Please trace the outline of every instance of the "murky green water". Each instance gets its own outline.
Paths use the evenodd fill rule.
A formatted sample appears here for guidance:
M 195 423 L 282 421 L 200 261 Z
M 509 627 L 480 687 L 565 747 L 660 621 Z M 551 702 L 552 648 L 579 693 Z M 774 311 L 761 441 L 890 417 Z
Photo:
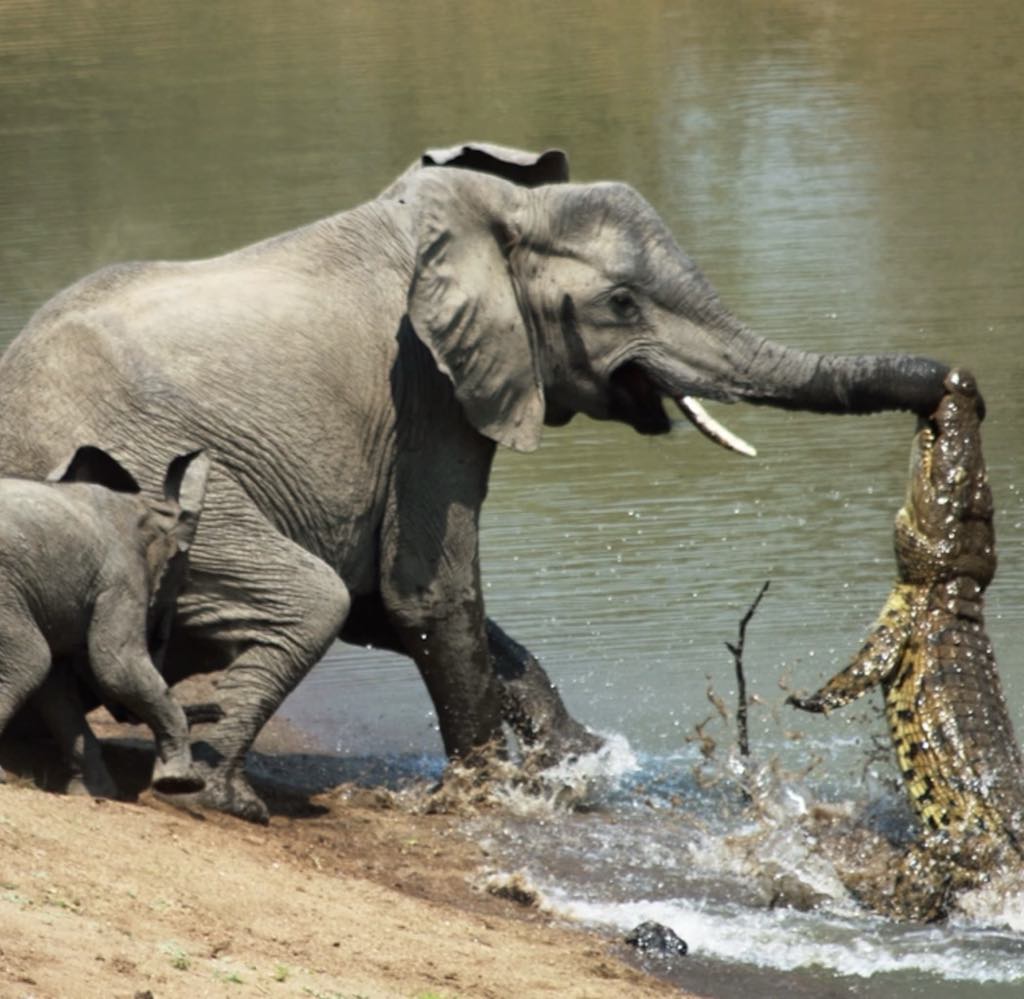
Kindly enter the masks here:
M 989 622 L 1018 730 L 1024 733 L 1024 470 L 1021 336 L 1024 329 L 1024 9 L 1012 2 L 749 2 L 377 3 L 69 3 L 0 1 L 0 343 L 6 342 L 45 298 L 78 276 L 116 259 L 210 255 L 370 198 L 424 148 L 476 137 L 528 148 L 564 147 L 577 179 L 626 179 L 650 198 L 738 315 L 763 332 L 800 346 L 839 351 L 909 350 L 972 366 L 989 400 L 985 442 L 998 511 L 1000 570 L 989 596 Z M 809 688 L 844 662 L 871 622 L 893 578 L 890 523 L 902 493 L 913 420 L 905 414 L 846 419 L 737 408 L 720 414 L 761 451 L 754 461 L 719 451 L 690 431 L 655 440 L 581 419 L 549 436 L 538 455 L 500 455 L 485 512 L 483 552 L 490 613 L 541 656 L 578 716 L 650 753 L 671 753 L 709 712 L 707 685 L 730 696 L 733 661 L 724 646 L 764 579 L 773 584 L 748 632 L 746 663 L 750 683 L 766 704 L 755 711 L 754 747 L 797 755 L 784 731 L 851 736 L 879 726 L 871 711 L 849 712 L 855 722 L 789 716 L 779 682 Z M 429 707 L 412 666 L 401 660 L 349 649 L 332 655 L 294 696 L 289 709 L 347 752 L 437 748 Z M 859 774 L 864 746 L 850 738 L 836 772 Z

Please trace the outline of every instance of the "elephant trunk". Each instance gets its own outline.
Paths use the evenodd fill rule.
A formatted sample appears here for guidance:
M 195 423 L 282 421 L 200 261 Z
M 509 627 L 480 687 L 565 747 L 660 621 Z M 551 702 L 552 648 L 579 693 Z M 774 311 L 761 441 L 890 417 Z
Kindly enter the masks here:
M 741 394 L 744 401 L 812 412 L 861 414 L 889 410 L 909 410 L 927 418 L 934 411 L 944 394 L 944 381 L 949 366 L 927 358 L 897 354 L 844 356 L 800 351 L 744 332 L 738 338 L 752 337 L 747 344 L 749 363 L 737 365 L 746 375 L 746 388 Z

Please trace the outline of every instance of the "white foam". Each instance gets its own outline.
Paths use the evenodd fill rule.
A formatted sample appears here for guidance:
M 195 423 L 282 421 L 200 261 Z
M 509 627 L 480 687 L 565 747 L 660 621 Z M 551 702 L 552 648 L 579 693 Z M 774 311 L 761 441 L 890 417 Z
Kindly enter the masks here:
M 557 764 L 543 772 L 543 776 L 552 782 L 579 783 L 587 784 L 597 790 L 617 787 L 622 778 L 636 771 L 639 767 L 638 758 L 625 736 L 618 733 L 600 733 L 604 743 L 598 750 Z
M 513 780 L 496 789 L 495 794 L 512 813 L 522 816 L 554 812 L 593 804 L 604 799 L 620 785 L 623 778 L 639 769 L 639 762 L 627 739 L 618 733 L 602 734 L 604 744 L 594 752 L 560 762 L 538 773 L 535 780 L 523 785 Z
M 865 978 L 887 973 L 910 972 L 931 974 L 948 981 L 1007 984 L 1024 982 L 1024 948 L 1016 941 L 1005 940 L 1006 947 L 992 949 L 990 935 L 984 940 L 942 928 L 895 929 L 883 920 L 863 916 L 855 920 L 829 918 L 820 913 L 804 914 L 789 910 L 761 911 L 737 908 L 717 911 L 688 900 L 635 901 L 620 903 L 586 901 L 551 890 L 546 892 L 546 908 L 557 916 L 625 932 L 646 920 L 654 920 L 671 928 L 687 943 L 691 954 L 783 971 L 819 967 L 839 975 Z
M 998 927 L 1003 927 L 1015 933 L 1024 934 L 1024 872 L 1007 872 L 1003 877 L 995 877 L 989 884 L 965 893 L 957 899 L 957 915 L 954 920 L 960 925 Z

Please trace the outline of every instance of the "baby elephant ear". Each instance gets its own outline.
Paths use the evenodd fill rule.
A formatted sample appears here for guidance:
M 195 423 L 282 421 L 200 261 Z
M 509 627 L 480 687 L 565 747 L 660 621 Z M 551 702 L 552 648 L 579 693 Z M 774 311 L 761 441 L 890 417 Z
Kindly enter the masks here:
M 416 260 L 407 303 L 409 319 L 418 336 L 429 348 L 440 370 L 448 375 L 467 419 L 479 432 L 497 442 L 520 451 L 532 451 L 539 445 L 545 410 L 540 363 L 529 324 L 523 314 L 513 281 L 511 256 L 520 237 L 517 228 L 526 191 L 489 175 L 457 170 L 423 170 L 410 201 L 416 206 Z
M 82 445 L 70 457 L 47 476 L 47 481 L 70 483 L 87 483 L 100 485 L 117 492 L 135 494 L 140 492 L 140 488 L 134 477 L 115 459 L 101 448 L 91 445 Z
M 184 517 L 197 519 L 202 509 L 210 467 L 210 458 L 204 450 L 200 449 L 176 457 L 169 464 L 164 483 L 164 494 L 166 499 L 179 505 Z

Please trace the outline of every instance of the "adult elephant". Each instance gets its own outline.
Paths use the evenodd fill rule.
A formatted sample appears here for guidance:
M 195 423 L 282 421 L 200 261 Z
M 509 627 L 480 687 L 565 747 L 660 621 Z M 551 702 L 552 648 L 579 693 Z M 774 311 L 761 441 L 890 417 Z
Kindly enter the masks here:
M 539 157 L 482 145 L 426 155 L 380 196 L 367 204 L 227 255 L 200 261 L 118 265 L 87 278 L 44 305 L 0 361 L 0 469 L 5 474 L 41 475 L 81 443 L 101 443 L 132 469 L 149 469 L 151 487 L 174 454 L 203 447 L 213 458 L 206 503 L 167 656 L 169 680 L 198 671 L 224 670 L 217 689 L 225 717 L 212 729 L 203 803 L 256 821 L 267 811 L 244 776 L 244 755 L 266 720 L 338 636 L 402 649 L 415 659 L 433 699 L 447 753 L 467 759 L 501 736 L 503 709 L 526 736 L 570 749 L 591 746 L 529 654 L 485 617 L 478 557 L 479 516 L 497 443 L 528 452 L 538 446 L 543 425 L 564 425 L 575 413 L 625 422 L 646 435 L 671 429 L 662 400 L 673 397 L 693 416 L 692 397 L 844 413 L 903 407 L 927 414 L 941 398 L 946 367 L 930 360 L 899 356 L 840 357 L 799 352 L 757 336 L 734 319 L 649 205 L 633 189 L 618 183 L 567 185 L 565 158 L 555 151 Z

